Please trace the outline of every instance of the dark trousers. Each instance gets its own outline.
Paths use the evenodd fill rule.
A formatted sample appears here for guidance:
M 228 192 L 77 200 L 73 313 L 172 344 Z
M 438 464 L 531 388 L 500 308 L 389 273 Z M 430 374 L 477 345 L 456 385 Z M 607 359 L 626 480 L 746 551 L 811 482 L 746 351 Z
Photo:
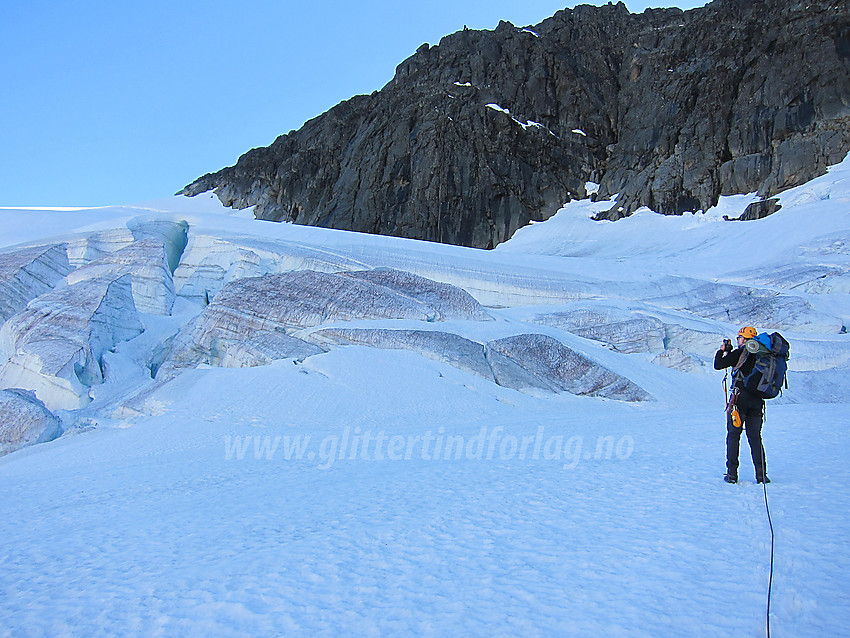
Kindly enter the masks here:
M 731 412 L 727 416 L 727 436 L 726 440 L 727 454 L 727 467 L 728 473 L 736 477 L 739 463 L 739 449 L 742 430 L 746 432 L 757 479 L 762 478 L 766 470 L 765 455 L 761 435 L 763 422 L 764 400 L 745 391 L 741 390 L 738 396 L 737 403 L 738 410 L 743 423 L 743 428 L 736 428 L 732 425 Z

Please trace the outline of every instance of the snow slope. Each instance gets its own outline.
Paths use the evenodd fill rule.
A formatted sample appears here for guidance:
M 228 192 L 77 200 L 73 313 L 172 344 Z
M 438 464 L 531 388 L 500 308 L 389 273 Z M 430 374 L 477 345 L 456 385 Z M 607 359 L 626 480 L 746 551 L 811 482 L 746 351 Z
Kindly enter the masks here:
M 76 267 L 126 245 L 141 222 L 187 221 L 189 242 L 173 275 L 178 297 L 170 317 L 139 313 L 146 332 L 104 354 L 105 377 L 80 410 L 55 410 L 66 430 L 62 437 L 0 456 L 0 636 L 515 635 L 764 636 L 771 540 L 761 487 L 754 485 L 747 445 L 742 443 L 740 485 L 723 484 L 725 427 L 721 377 L 709 364 L 720 338 L 733 336 L 742 322 L 782 331 L 792 344 L 788 392 L 768 405 L 764 437 L 771 480 L 767 490 L 776 538 L 770 623 L 772 636 L 845 636 L 850 623 L 848 503 L 850 479 L 846 389 L 850 380 L 850 341 L 843 328 L 850 320 L 850 161 L 816 181 L 782 195 L 782 210 L 763 221 L 728 223 L 721 214 L 739 214 L 751 198 L 731 198 L 707 214 L 672 218 L 642 212 L 616 223 L 589 220 L 600 204 L 573 202 L 549 221 L 528 227 L 493 252 L 251 220 L 206 200 L 178 198 L 135 206 L 83 211 L 0 210 L 5 249 L 65 242 Z M 546 334 L 647 390 L 652 401 L 628 402 L 534 389 L 517 391 L 415 350 L 336 345 L 323 354 L 243 368 L 197 367 L 157 382 L 145 369 L 200 312 L 203 294 L 214 296 L 229 279 L 293 270 L 359 271 L 390 267 L 462 288 L 483 304 L 492 320 L 371 319 L 323 324 L 320 330 L 435 330 L 483 344 L 517 334 Z M 647 326 L 657 336 L 644 340 L 634 326 Z M 295 333 L 309 339 L 313 327 Z

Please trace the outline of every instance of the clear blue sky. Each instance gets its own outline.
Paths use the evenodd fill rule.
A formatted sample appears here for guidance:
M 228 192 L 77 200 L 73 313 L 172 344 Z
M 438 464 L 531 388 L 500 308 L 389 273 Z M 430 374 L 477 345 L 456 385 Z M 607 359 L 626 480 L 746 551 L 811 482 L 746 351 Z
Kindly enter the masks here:
M 322 0 L 138 0 L 0 0 L 0 206 L 93 206 L 139 202 L 169 196 L 201 175 L 233 164 L 244 151 L 265 145 L 350 96 L 378 90 L 392 78 L 396 66 L 425 42 L 436 44 L 442 37 L 465 27 L 493 29 L 502 18 L 520 26 L 538 23 L 568 5 L 556 0 L 435 0 L 407 4 L 391 0 L 340 1 Z M 678 6 L 685 9 L 705 5 L 705 0 L 658 1 L 626 1 L 631 12 L 641 12 L 648 6 Z

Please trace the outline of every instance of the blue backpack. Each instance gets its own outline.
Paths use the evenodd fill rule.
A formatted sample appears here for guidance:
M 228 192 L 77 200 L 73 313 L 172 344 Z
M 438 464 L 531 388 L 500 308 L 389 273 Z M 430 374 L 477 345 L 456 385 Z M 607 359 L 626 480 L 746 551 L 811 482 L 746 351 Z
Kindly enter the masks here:
M 763 399 L 774 398 L 781 394 L 783 383 L 787 389 L 787 381 L 786 376 L 790 345 L 777 331 L 771 334 L 762 333 L 753 339 L 747 342 L 746 349 L 755 359 L 752 370 L 746 375 L 738 371 L 735 376 L 735 384 Z

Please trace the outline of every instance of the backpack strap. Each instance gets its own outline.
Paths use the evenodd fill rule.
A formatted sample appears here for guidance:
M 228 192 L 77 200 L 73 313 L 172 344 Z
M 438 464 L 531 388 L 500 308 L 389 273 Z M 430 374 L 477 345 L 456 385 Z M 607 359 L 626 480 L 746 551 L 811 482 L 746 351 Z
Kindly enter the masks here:
M 739 357 L 738 361 L 733 368 L 732 374 L 733 378 L 734 378 L 740 369 L 743 365 L 747 358 L 750 353 L 745 349 L 747 348 L 742 348 L 742 351 Z

